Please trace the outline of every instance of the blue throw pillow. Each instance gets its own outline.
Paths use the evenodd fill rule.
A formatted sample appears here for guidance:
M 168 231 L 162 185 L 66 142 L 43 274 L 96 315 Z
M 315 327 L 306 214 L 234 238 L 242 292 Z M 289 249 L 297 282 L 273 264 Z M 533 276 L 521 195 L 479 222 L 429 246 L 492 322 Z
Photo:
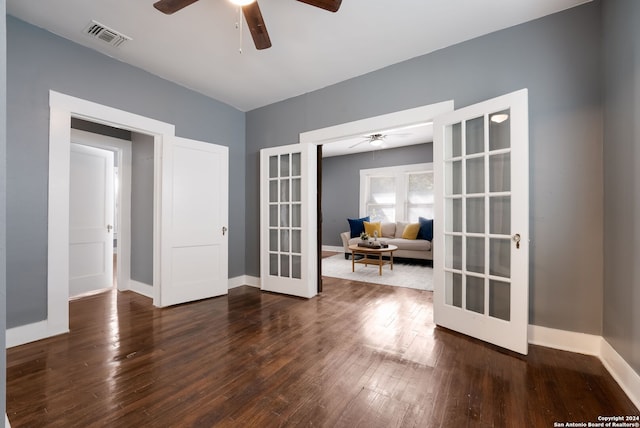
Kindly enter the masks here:
M 417 239 L 424 239 L 432 242 L 433 236 L 433 219 L 427 219 L 419 216 L 419 220 L 420 228 L 418 234 Z
M 364 226 L 364 221 L 368 222 L 370 221 L 370 217 L 369 216 L 358 219 L 352 219 L 348 218 L 348 220 L 350 227 L 350 236 L 351 238 L 360 237 L 360 234 L 365 231 Z

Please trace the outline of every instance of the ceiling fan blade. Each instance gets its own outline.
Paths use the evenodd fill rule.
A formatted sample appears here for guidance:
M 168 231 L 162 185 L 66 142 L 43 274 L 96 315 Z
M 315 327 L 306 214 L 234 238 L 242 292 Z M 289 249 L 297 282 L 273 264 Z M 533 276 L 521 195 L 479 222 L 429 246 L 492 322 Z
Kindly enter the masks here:
M 357 146 L 361 144 L 369 141 L 370 140 L 367 139 L 363 140 L 353 145 L 349 146 L 349 149 L 355 148 Z
M 194 3 L 199 0 L 160 0 L 153 4 L 156 9 L 166 14 L 172 14 Z
M 272 45 L 257 1 L 256 1 L 248 5 L 242 7 L 242 10 L 252 36 L 256 49 L 260 50 L 270 48 Z
M 342 0 L 298 0 L 298 1 L 320 8 L 332 12 L 337 12 L 341 5 Z

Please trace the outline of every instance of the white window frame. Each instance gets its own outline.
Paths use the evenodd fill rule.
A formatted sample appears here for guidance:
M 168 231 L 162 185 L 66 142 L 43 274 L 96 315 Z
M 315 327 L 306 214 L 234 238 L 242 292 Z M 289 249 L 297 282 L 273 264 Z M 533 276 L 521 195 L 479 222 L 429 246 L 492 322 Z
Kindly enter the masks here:
M 407 222 L 407 211 L 408 203 L 407 199 L 408 189 L 408 177 L 410 173 L 420 173 L 429 172 L 433 173 L 433 163 L 423 163 L 419 164 L 413 164 L 388 167 L 365 169 L 360 169 L 360 200 L 359 211 L 360 217 L 366 216 L 367 200 L 369 192 L 369 178 L 377 176 L 394 176 L 396 187 L 396 210 L 395 221 Z

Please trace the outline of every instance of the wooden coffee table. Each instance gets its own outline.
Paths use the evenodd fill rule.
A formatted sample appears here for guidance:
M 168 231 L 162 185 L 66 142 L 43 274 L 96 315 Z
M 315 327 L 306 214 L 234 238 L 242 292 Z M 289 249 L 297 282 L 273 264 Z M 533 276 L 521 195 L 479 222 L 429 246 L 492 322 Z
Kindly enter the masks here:
M 379 266 L 379 275 L 382 275 L 382 266 L 385 264 L 390 264 L 390 269 L 393 270 L 393 252 L 399 248 L 394 245 L 390 245 L 384 248 L 377 248 L 361 247 L 355 244 L 348 247 L 352 254 L 352 272 L 355 272 L 355 264 L 358 263 L 367 265 L 371 264 Z M 365 256 L 362 259 L 355 261 L 355 255 L 358 254 Z M 389 260 L 382 259 L 383 254 L 389 253 Z M 372 255 L 377 255 L 377 258 L 368 258 Z

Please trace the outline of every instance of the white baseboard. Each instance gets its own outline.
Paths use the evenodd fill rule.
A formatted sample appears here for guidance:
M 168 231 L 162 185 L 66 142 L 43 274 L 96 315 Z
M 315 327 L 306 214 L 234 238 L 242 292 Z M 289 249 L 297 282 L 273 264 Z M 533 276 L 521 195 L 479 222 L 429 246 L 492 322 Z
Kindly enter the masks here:
M 529 325 L 528 332 L 528 343 L 566 351 L 596 356 L 600 357 L 600 352 L 602 337 L 583 333 L 572 332 L 533 325 Z
M 596 356 L 619 385 L 636 407 L 640 409 L 640 373 L 636 372 L 603 337 L 594 335 L 560 330 L 533 325 L 529 325 L 528 331 L 529 343 L 560 350 Z
M 640 374 L 633 369 L 603 337 L 601 345 L 600 359 L 605 367 L 638 409 L 640 409 Z
M 68 329 L 61 331 L 52 331 L 50 326 L 48 320 L 45 320 L 21 326 L 10 328 L 6 330 L 6 349 L 13 347 L 62 334 L 68 333 Z
M 260 288 L 260 279 L 256 277 L 245 275 L 235 277 L 229 279 L 229 289 L 235 288 L 246 285 L 249 286 Z
M 8 416 L 7 416 L 5 412 L 5 428 L 10 428 L 11 426 L 9 422 Z
M 128 280 L 128 290 L 135 292 L 149 298 L 153 299 L 154 296 L 153 287 L 154 286 L 134 280 Z
M 344 247 L 342 246 L 334 246 L 322 245 L 322 251 L 327 251 L 344 253 Z
M 259 277 L 249 276 L 245 276 L 246 281 L 245 285 L 252 286 L 252 287 L 261 288 L 261 280 Z

